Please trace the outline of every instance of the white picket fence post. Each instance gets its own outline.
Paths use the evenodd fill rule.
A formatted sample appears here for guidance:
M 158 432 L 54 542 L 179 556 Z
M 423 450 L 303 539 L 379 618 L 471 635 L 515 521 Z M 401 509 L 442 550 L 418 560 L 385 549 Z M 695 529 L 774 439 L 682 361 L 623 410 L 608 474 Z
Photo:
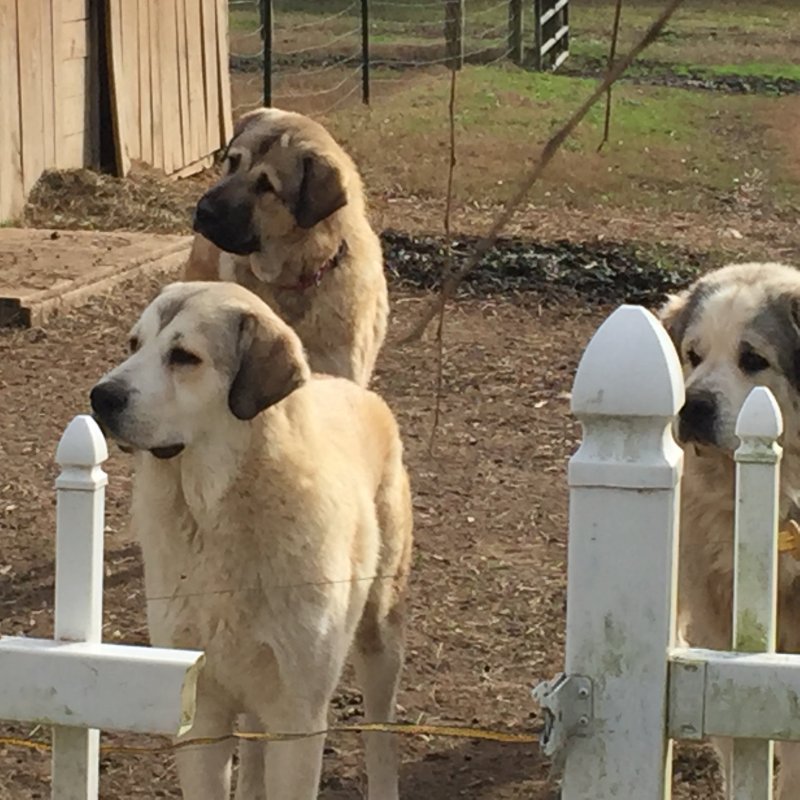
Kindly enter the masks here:
M 205 658 L 201 652 L 110 644 L 101 642 L 103 565 L 104 495 L 107 478 L 101 466 L 108 454 L 104 438 L 92 417 L 81 415 L 72 420 L 61 440 L 55 457 L 63 469 L 56 482 L 58 496 L 57 519 L 55 640 L 0 636 L 0 720 L 14 720 L 53 726 L 52 800 L 98 800 L 99 729 L 176 735 L 187 733 L 194 719 L 196 683 Z
M 545 724 L 541 740 L 543 751 L 563 767 L 562 800 L 665 800 L 671 796 L 671 739 L 701 740 L 710 737 L 733 739 L 730 792 L 733 800 L 772 800 L 773 740 L 800 741 L 800 718 L 796 711 L 800 688 L 800 654 L 775 653 L 779 540 L 797 557 L 800 533 L 790 527 L 779 533 L 779 482 L 781 415 L 776 400 L 766 387 L 755 388 L 743 404 L 737 423 L 735 531 L 730 531 L 734 546 L 733 650 L 721 651 L 677 645 L 675 641 L 675 605 L 677 589 L 678 515 L 682 454 L 672 437 L 671 424 L 683 401 L 683 383 L 677 355 L 661 324 L 643 308 L 624 306 L 613 313 L 595 334 L 581 359 L 573 390 L 573 410 L 583 425 L 585 438 L 570 464 L 570 514 L 565 673 L 534 688 Z
M 106 474 L 100 465 L 109 457 L 105 438 L 90 416 L 82 415 L 74 418 L 63 433 L 55 457 L 62 471 L 56 480 L 57 499 L 54 639 L 61 640 L 100 642 L 102 630 L 103 543 Z M 95 729 L 54 726 L 52 733 L 53 746 L 52 769 L 52 797 L 61 800 L 82 800 L 97 797 L 99 776 L 99 731 Z
M 774 396 L 765 387 L 757 387 L 750 393 L 739 414 L 736 431 L 741 443 L 735 453 L 736 467 L 736 503 L 733 635 L 733 651 L 772 654 L 775 650 L 776 629 L 778 496 L 781 449 L 776 440 L 782 432 L 782 417 Z M 732 787 L 734 800 L 770 800 L 773 796 L 773 744 L 770 740 L 738 738 L 734 740 Z
M 578 728 L 567 746 L 562 787 L 562 800 L 653 800 L 670 796 L 671 745 L 666 735 L 668 684 L 667 649 L 674 643 L 678 496 L 683 454 L 671 436 L 671 424 L 684 399 L 683 380 L 676 352 L 658 319 L 641 307 L 621 306 L 604 322 L 589 344 L 580 363 L 573 388 L 572 409 L 583 425 L 584 440 L 569 465 L 570 501 L 567 608 L 566 676 L 587 676 L 592 687 L 580 687 L 578 697 L 591 693 L 591 711 L 577 719 Z

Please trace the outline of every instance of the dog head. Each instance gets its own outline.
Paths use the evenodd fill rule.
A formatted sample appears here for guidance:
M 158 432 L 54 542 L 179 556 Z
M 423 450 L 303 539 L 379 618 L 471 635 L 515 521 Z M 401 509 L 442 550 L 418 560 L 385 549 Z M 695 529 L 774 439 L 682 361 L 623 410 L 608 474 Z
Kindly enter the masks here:
M 224 155 L 222 179 L 200 198 L 195 211 L 194 230 L 225 251 L 240 255 L 249 255 L 260 252 L 265 243 L 311 229 L 347 204 L 348 196 L 342 164 L 347 157 L 321 125 L 302 115 L 273 109 L 261 108 L 250 112 L 239 119 Z
M 91 390 L 90 399 L 94 415 L 105 431 L 119 441 L 125 450 L 148 450 L 160 458 L 171 458 L 219 428 L 221 417 L 249 420 L 270 406 L 277 403 L 309 379 L 309 368 L 298 336 L 252 293 L 234 284 L 215 282 L 188 282 L 167 285 L 148 307 L 130 332 L 130 357 L 103 377 Z
M 800 436 L 800 271 L 786 265 L 749 263 L 728 266 L 710 273 L 699 280 L 685 292 L 668 300 L 661 310 L 660 316 L 675 345 L 684 368 L 686 401 L 678 416 L 677 434 L 682 442 L 732 453 L 738 445 L 735 429 L 737 418 L 745 399 L 755 386 L 767 386 L 775 396 L 784 417 L 784 438 L 792 442 Z

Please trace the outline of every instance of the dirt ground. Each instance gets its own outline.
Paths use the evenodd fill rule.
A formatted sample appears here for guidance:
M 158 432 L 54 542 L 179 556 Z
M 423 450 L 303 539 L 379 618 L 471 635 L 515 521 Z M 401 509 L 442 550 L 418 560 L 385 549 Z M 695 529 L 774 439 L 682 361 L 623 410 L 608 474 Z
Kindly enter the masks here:
M 390 340 L 382 353 L 374 386 L 394 408 L 402 427 L 414 493 L 416 537 L 407 661 L 399 701 L 403 721 L 464 724 L 526 732 L 538 724 L 530 687 L 560 671 L 563 665 L 567 519 L 566 466 L 581 434 L 569 411 L 569 394 L 579 356 L 609 309 L 578 300 L 558 304 L 528 290 L 459 300 L 449 308 L 446 323 L 440 426 L 429 451 L 435 399 L 437 349 L 431 340 L 401 348 L 396 341 L 409 330 L 429 296 L 417 290 L 393 285 Z M 541 242 L 620 242 L 671 253 L 664 267 L 678 269 L 681 251 L 706 254 L 712 263 L 736 257 L 800 262 L 800 229 L 795 206 L 765 202 L 768 174 L 749 168 L 748 158 L 775 150 L 778 177 L 800 175 L 798 96 L 732 102 L 706 91 L 709 124 L 691 132 L 689 154 L 664 181 L 658 206 L 641 205 L 635 192 L 651 182 L 662 151 L 638 148 L 643 170 L 632 175 L 630 191 L 606 197 L 619 172 L 613 153 L 624 164 L 632 153 L 613 138 L 603 154 L 595 154 L 596 140 L 569 144 L 506 233 Z M 0 331 L 0 632 L 5 635 L 52 636 L 55 524 L 54 455 L 60 435 L 71 417 L 88 409 L 88 389 L 126 350 L 127 328 L 169 275 L 155 275 L 124 283 L 37 328 Z M 372 109 L 361 109 L 354 64 L 278 64 L 275 102 L 323 117 L 365 170 L 375 229 L 395 228 L 411 235 L 442 230 L 446 170 L 444 73 L 430 53 L 409 54 L 393 26 L 378 30 L 375 45 L 413 62 L 411 70 L 375 68 Z M 46 174 L 33 190 L 21 224 L 44 229 L 186 234 L 196 198 L 215 178 L 215 170 L 175 182 L 139 165 L 125 181 L 82 170 Z M 498 200 L 538 148 L 528 126 L 559 98 L 543 95 L 537 112 L 529 112 L 531 89 L 490 83 L 513 79 L 497 69 L 470 95 L 466 68 L 458 82 L 462 106 L 481 122 L 461 134 L 452 228 L 460 234 L 482 234 L 498 211 Z M 558 787 L 536 746 L 404 737 L 401 796 L 410 800 L 556 800 Z M 795 7 L 786 0 L 770 3 L 770 22 L 758 3 L 689 1 L 650 53 L 686 84 L 686 67 L 734 64 L 737 76 L 769 59 L 795 63 Z M 140 551 L 128 532 L 130 460 L 114 449 L 108 462 L 103 639 L 145 645 L 147 637 Z M 106 754 L 101 763 L 102 800 L 181 798 L 169 754 Z M 50 756 L 0 744 L 0 800 L 45 800 L 49 795 Z M 336 735 L 327 745 L 321 800 L 354 800 L 364 796 L 363 753 L 359 737 Z M 580 74 L 605 61 L 614 2 L 586 0 L 575 5 L 575 59 Z M 700 147 L 725 142 L 742 171 L 730 184 L 679 202 L 672 191 L 686 177 Z M 679 746 L 674 760 L 675 800 L 718 800 L 716 765 L 707 748 Z M 281 54 L 302 48 L 321 58 L 315 38 L 329 42 L 352 24 L 346 17 L 319 31 L 305 19 L 295 22 L 303 40 L 276 37 Z M 635 76 L 638 94 L 620 86 L 613 130 L 661 91 L 649 70 Z M 348 670 L 332 705 L 331 721 L 358 721 L 362 710 L 358 688 Z M 234 72 L 233 101 L 238 111 L 259 102 L 263 84 L 258 72 Z M 513 148 L 487 126 L 500 110 L 518 107 L 525 126 Z M 653 15 L 654 2 L 642 2 L 625 11 L 621 48 L 626 49 Z M 50 285 L 59 265 L 44 254 L 35 272 L 18 275 L 15 284 Z M 46 729 L 0 723 L 0 734 L 47 740 Z M 261 46 L 253 31 L 243 27 L 231 50 L 248 54 Z M 162 740 L 104 734 L 102 742 L 146 746 Z M 420 125 L 406 124 L 403 150 L 385 133 L 413 115 Z M 670 142 L 681 116 L 668 114 Z M 637 133 L 665 128 L 659 117 Z M 441 38 L 439 11 L 429 29 Z M 550 191 L 555 184 L 567 186 L 569 196 Z
M 414 490 L 416 537 L 408 658 L 400 699 L 403 720 L 473 724 L 519 731 L 535 726 L 535 708 L 528 694 L 531 685 L 558 672 L 562 664 L 567 516 L 566 464 L 580 434 L 567 408 L 570 388 L 580 352 L 608 309 L 541 308 L 532 294 L 514 301 L 475 299 L 457 302 L 447 317 L 442 420 L 430 455 L 436 349 L 432 341 L 402 348 L 391 341 L 383 352 L 375 384 L 397 412 L 403 429 Z M 127 328 L 165 276 L 123 285 L 41 328 L 0 332 L 0 460 L 0 616 L 3 633 L 48 637 L 52 632 L 55 447 L 67 421 L 87 409 L 87 392 L 95 380 L 124 353 Z M 558 795 L 536 747 L 446 740 L 403 739 L 402 795 L 408 798 L 496 800 L 551 800 Z M 127 529 L 129 461 L 116 451 L 108 461 L 104 638 L 109 641 L 145 644 L 146 635 L 140 554 Z M 107 755 L 102 761 L 102 798 L 179 798 L 170 757 L 162 755 Z M 32 800 L 49 796 L 47 755 L 4 747 L 0 751 L 0 799 Z M 323 800 L 355 800 L 364 790 L 360 740 L 340 735 L 330 740 L 325 759 Z M 677 795 L 682 800 L 712 797 L 713 766 L 704 751 L 680 751 L 675 772 L 693 783 L 681 783 Z M 392 337 L 409 328 L 425 298 L 418 293 L 394 290 Z M 356 720 L 360 713 L 358 690 L 348 672 L 333 705 L 334 719 Z M 2 734 L 31 735 L 31 727 L 3 725 Z M 148 738 L 128 738 L 126 743 L 148 744 Z

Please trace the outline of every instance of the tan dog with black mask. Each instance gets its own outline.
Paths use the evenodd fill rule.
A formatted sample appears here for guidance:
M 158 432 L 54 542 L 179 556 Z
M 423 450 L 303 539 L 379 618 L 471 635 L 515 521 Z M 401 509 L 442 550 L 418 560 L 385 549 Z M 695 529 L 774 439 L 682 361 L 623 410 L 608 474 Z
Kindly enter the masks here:
M 388 298 L 380 241 L 368 222 L 362 181 L 355 164 L 322 125 L 301 114 L 260 107 L 239 119 L 223 160 L 224 177 L 197 202 L 194 225 L 197 234 L 185 273 L 185 280 L 229 280 L 245 286 L 270 305 L 300 336 L 313 370 L 347 378 L 367 386 L 387 330 Z

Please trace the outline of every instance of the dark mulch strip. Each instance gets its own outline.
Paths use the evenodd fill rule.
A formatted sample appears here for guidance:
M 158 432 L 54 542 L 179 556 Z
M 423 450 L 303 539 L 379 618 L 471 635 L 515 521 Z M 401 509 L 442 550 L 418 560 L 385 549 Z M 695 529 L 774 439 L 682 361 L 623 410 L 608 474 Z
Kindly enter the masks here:
M 687 75 L 668 74 L 644 76 L 632 79 L 637 82 L 681 88 L 706 90 L 734 94 L 749 94 L 782 96 L 800 93 L 800 81 L 794 79 L 779 77 L 723 75 L 711 76 L 698 72 L 691 72 Z
M 545 302 L 563 302 L 574 298 L 601 304 L 633 303 L 650 305 L 662 302 L 667 293 L 683 287 L 711 264 L 708 256 L 674 250 L 667 253 L 638 247 L 634 244 L 613 242 L 577 243 L 562 241 L 547 244 L 514 238 L 499 239 L 493 249 L 465 279 L 460 288 L 462 296 L 482 296 L 534 291 Z M 389 229 L 382 233 L 387 272 L 394 281 L 403 286 L 425 289 L 437 289 L 448 258 L 445 239 L 435 236 L 415 236 Z M 477 242 L 477 237 L 459 237 L 453 241 L 453 261 L 456 269 L 463 264 Z
M 666 293 L 689 283 L 703 269 L 713 265 L 709 256 L 677 249 L 606 241 L 575 243 L 564 240 L 549 244 L 516 238 L 503 238 L 464 281 L 459 291 L 462 297 L 534 293 L 544 303 L 569 301 L 574 298 L 601 304 L 626 302 L 646 304 L 660 303 Z M 80 170 L 63 172 L 47 171 L 35 186 L 25 211 L 25 223 L 34 227 L 107 230 L 145 230 L 161 233 L 189 233 L 192 207 L 209 176 L 177 182 L 144 171 L 134 182 Z M 409 234 L 388 228 L 381 234 L 389 277 L 396 285 L 427 290 L 437 289 L 447 260 L 445 240 L 441 236 Z M 453 244 L 453 258 L 456 268 L 463 264 L 477 242 L 477 237 L 458 237 Z
M 711 74 L 700 68 L 675 68 L 670 65 L 659 62 L 643 60 L 636 63 L 621 80 L 640 84 L 657 85 L 678 88 L 704 90 L 732 94 L 750 94 L 780 96 L 800 93 L 800 81 L 794 78 L 760 75 Z M 579 77 L 600 78 L 604 76 L 607 70 L 607 63 L 605 59 L 581 57 L 568 60 L 560 70 L 561 74 Z

